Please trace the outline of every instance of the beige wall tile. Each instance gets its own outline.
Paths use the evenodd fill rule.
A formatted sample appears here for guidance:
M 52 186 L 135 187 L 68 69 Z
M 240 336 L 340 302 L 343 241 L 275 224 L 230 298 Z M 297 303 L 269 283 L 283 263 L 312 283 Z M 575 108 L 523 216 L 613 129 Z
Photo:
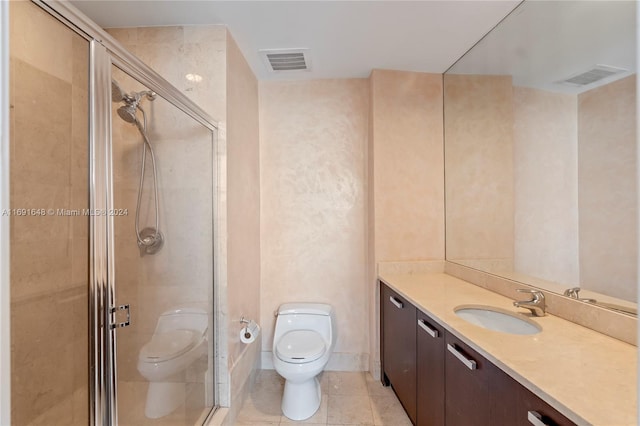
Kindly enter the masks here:
M 444 175 L 442 123 L 442 76 L 438 74 L 417 73 L 398 71 L 374 70 L 371 76 L 372 132 L 370 143 L 373 159 L 373 176 L 370 177 L 374 193 L 375 261 L 406 261 L 444 258 Z
M 195 25 L 183 26 L 184 43 L 204 43 L 209 45 L 215 41 L 219 41 L 226 42 L 227 34 L 227 28 L 223 25 L 209 25 L 203 26 Z
M 137 27 L 137 38 L 136 42 L 141 45 L 148 44 L 158 45 L 159 44 L 169 44 L 182 45 L 184 42 L 184 31 L 182 26 L 162 26 L 160 27 Z
M 513 117 L 511 76 L 448 75 L 445 79 L 445 132 L 447 141 L 445 145 L 447 218 L 447 258 L 453 260 L 478 259 L 513 260 L 514 204 L 513 185 Z
M 260 322 L 261 237 L 260 216 L 261 201 L 260 186 L 260 163 L 258 105 L 258 82 L 232 37 L 228 34 L 227 39 L 227 161 L 228 263 L 228 325 L 229 357 L 232 363 L 246 347 L 239 341 L 240 321 L 241 316 Z
M 11 1 L 10 6 L 10 44 L 11 56 L 21 60 L 42 71 L 66 82 L 71 83 L 73 74 L 73 39 L 80 37 L 43 10 L 27 1 Z
M 577 99 L 575 95 L 553 93 L 540 90 L 515 86 L 513 90 L 515 181 L 515 272 L 572 286 L 579 285 L 578 250 L 578 164 Z
M 579 185 L 580 278 L 582 287 L 633 302 L 637 299 L 637 260 L 638 238 L 637 220 L 636 107 L 636 76 L 634 75 L 581 94 L 578 98 L 578 115 L 579 149 L 578 153 Z
M 138 42 L 138 28 L 134 27 L 129 28 L 111 28 L 105 29 L 109 34 L 122 44 L 127 45 L 136 45 Z
M 25 180 L 36 182 L 44 182 L 61 187 L 68 187 L 70 173 L 69 166 L 70 158 L 72 119 L 72 96 L 71 85 L 58 77 L 42 71 L 12 56 L 15 75 L 21 77 L 14 80 L 13 88 L 15 92 L 14 107 L 12 111 L 15 120 L 11 135 L 13 142 L 11 175 L 12 181 Z
M 382 70 L 374 70 L 369 78 L 370 102 L 367 154 L 367 188 L 368 192 L 367 237 L 368 276 L 367 297 L 369 301 L 370 369 L 376 376 L 379 369 L 378 317 L 378 295 L 375 268 L 379 262 L 395 262 L 394 268 L 403 269 L 402 262 L 416 266 L 418 261 L 431 260 L 444 260 L 444 180 L 442 90 L 442 75 L 435 74 Z

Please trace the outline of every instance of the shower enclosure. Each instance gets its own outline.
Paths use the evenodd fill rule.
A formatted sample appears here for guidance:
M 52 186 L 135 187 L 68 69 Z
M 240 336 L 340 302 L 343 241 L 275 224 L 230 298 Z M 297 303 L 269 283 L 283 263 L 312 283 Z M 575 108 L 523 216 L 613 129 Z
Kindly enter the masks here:
M 2 213 L 10 216 L 11 330 L 11 424 L 16 425 L 202 425 L 216 407 L 216 352 L 214 296 L 214 230 L 216 159 L 215 155 L 216 127 L 212 119 L 185 96 L 128 52 L 71 6 L 58 2 L 10 2 L 10 210 Z

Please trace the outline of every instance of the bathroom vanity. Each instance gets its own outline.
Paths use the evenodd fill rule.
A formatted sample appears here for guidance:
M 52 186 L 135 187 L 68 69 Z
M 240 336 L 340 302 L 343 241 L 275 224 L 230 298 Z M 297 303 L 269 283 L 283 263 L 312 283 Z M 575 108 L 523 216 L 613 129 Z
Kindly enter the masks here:
M 537 334 L 521 335 L 489 330 L 470 323 L 455 314 L 456 307 L 469 304 L 481 304 L 530 315 L 512 306 L 512 300 L 451 276 L 439 274 L 389 274 L 380 276 L 381 346 L 382 384 L 391 385 L 413 423 L 420 426 L 517 425 L 636 425 L 636 347 L 551 315 L 527 318 L 542 328 Z

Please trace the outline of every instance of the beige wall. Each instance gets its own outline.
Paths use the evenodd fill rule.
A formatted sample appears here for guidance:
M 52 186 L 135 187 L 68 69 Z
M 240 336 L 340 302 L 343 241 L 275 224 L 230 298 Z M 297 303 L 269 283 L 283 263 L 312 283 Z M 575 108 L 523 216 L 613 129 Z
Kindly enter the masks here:
M 510 76 L 447 75 L 445 79 L 445 149 L 447 220 L 447 259 L 456 261 L 475 260 L 491 261 L 509 269 L 513 260 L 514 222 L 513 167 L 513 116 L 512 85 Z
M 227 301 L 229 322 L 228 327 L 229 361 L 230 368 L 237 363 L 240 356 L 248 347 L 239 340 L 240 320 L 242 316 L 249 319 L 260 320 L 260 243 L 260 168 L 258 104 L 258 82 L 232 37 L 227 33 L 227 169 L 228 279 Z M 249 363 L 255 366 L 260 350 L 246 352 L 255 359 Z M 260 345 L 257 341 L 252 345 Z M 232 394 L 232 399 L 237 396 Z
M 444 260 L 444 173 L 442 95 L 442 75 L 400 71 L 374 70 L 370 77 L 371 100 L 368 149 L 368 245 L 369 267 L 367 294 L 370 306 L 369 325 L 371 362 L 370 369 L 376 375 L 379 368 L 378 293 L 376 289 L 375 267 L 378 262 L 405 261 Z
M 14 216 L 10 217 L 11 334 L 11 425 L 42 424 L 85 425 L 88 417 L 88 244 L 89 216 L 65 216 L 46 213 L 46 216 Z M 89 47 L 87 42 L 30 2 L 11 2 L 10 9 L 10 137 L 10 193 L 12 209 L 88 209 L 88 73 Z
M 579 193 L 580 271 L 581 285 L 588 289 L 628 300 L 637 300 L 637 195 L 636 176 L 637 170 L 636 157 L 636 76 L 634 75 L 583 93 L 578 97 L 579 167 Z
M 365 280 L 366 268 L 366 153 L 369 97 L 367 79 L 343 80 L 319 80 L 299 82 L 260 82 L 260 94 L 261 250 L 262 269 L 261 288 L 261 316 L 264 333 L 263 352 L 271 351 L 275 319 L 273 313 L 281 303 L 298 301 L 330 303 L 336 308 L 338 339 L 328 369 L 368 369 L 368 303 L 364 296 L 367 292 Z M 269 353 L 265 353 L 264 360 L 270 360 Z
M 515 86 L 513 91 L 515 196 L 515 249 L 514 270 L 519 273 L 570 286 L 579 285 L 578 246 L 578 164 L 577 95 L 561 94 Z
M 374 226 L 375 261 L 403 261 L 437 259 L 444 259 L 444 165 L 443 160 L 442 75 L 399 71 L 374 70 L 371 76 L 372 136 L 370 142 L 372 157 L 372 170 Z

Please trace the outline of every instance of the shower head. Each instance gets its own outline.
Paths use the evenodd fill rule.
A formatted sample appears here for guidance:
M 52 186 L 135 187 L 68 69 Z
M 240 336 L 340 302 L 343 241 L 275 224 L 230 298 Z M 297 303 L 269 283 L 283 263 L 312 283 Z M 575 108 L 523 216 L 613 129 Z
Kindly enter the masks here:
M 136 123 L 137 119 L 136 114 L 137 108 L 137 103 L 128 103 L 120 107 L 119 107 L 117 111 L 119 116 L 125 121 L 129 123 Z
M 126 99 L 126 95 L 125 93 L 120 87 L 117 81 L 116 80 L 112 80 L 111 90 L 112 92 L 112 102 L 120 102 Z

